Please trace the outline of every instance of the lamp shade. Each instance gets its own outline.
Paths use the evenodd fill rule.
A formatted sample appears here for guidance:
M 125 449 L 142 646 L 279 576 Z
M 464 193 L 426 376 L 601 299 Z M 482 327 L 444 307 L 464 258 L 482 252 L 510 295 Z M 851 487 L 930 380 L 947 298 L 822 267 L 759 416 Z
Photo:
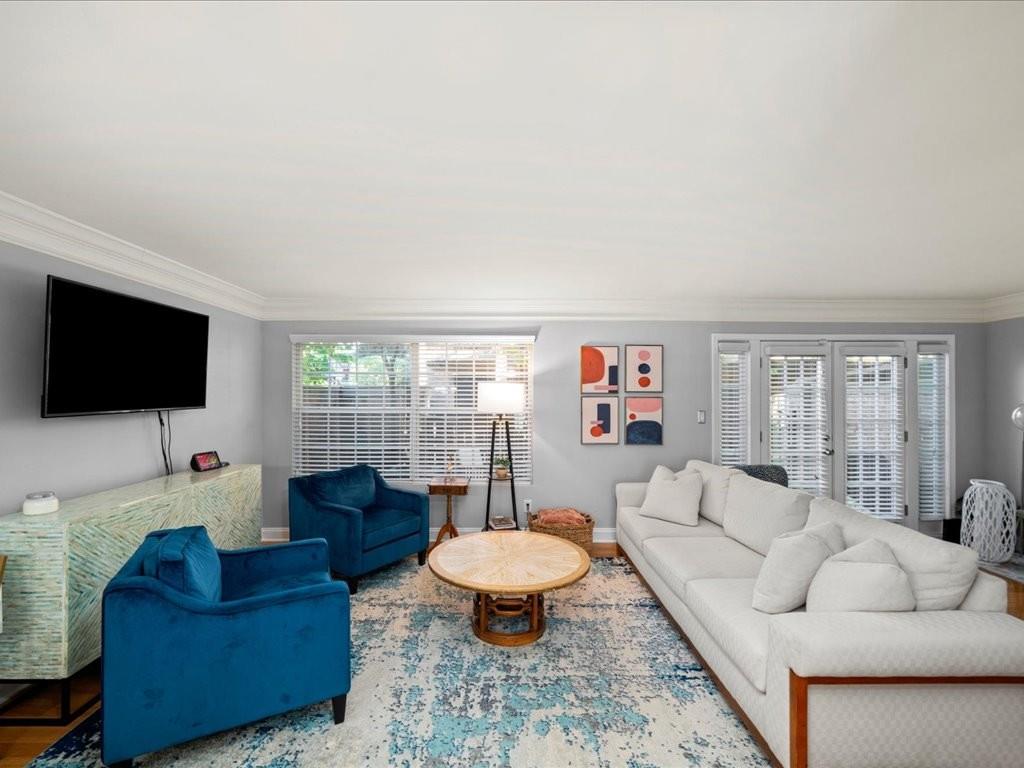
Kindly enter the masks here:
M 502 382 L 479 382 L 477 390 L 477 398 L 476 411 L 480 413 L 501 414 L 518 414 L 524 411 L 524 387 L 522 383 Z

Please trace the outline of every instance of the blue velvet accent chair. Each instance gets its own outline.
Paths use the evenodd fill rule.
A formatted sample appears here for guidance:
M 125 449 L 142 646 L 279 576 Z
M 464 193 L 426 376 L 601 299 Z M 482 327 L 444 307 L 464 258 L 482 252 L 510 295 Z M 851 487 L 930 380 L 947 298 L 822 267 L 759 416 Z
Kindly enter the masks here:
M 129 766 L 137 756 L 332 698 L 335 722 L 342 722 L 350 681 L 350 604 L 347 584 L 330 578 L 327 543 L 321 539 L 230 551 L 217 551 L 202 526 L 152 532 L 104 590 L 102 628 L 102 759 L 106 765 Z
M 291 540 L 321 537 L 329 542 L 331 569 L 347 580 L 352 594 L 356 592 L 360 576 L 418 552 L 420 566 L 425 563 L 429 532 L 429 499 L 425 493 L 403 491 L 390 487 L 373 467 L 362 464 L 338 470 L 291 478 L 289 482 L 289 519 Z

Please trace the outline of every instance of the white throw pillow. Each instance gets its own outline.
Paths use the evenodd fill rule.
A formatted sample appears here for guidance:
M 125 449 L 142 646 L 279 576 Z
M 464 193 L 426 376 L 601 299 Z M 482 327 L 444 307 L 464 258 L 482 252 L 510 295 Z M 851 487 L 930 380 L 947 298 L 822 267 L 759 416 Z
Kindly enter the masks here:
M 808 612 L 893 611 L 913 611 L 917 603 L 907 574 L 900 566 L 890 546 L 879 539 L 868 539 L 830 558 L 823 563 L 812 581 L 807 595 L 806 608 Z
M 640 514 L 647 517 L 655 518 L 682 525 L 694 526 L 698 525 L 699 507 L 703 481 L 698 473 L 683 471 L 675 474 L 660 465 L 655 471 L 654 476 L 649 484 Z M 670 479 L 658 471 L 663 470 L 669 473 Z
M 752 608 L 767 613 L 783 613 L 797 609 L 806 602 L 809 587 L 823 562 L 845 549 L 841 528 L 833 523 L 825 523 L 820 525 L 782 534 L 773 539 L 766 558 L 761 567 L 754 589 Z

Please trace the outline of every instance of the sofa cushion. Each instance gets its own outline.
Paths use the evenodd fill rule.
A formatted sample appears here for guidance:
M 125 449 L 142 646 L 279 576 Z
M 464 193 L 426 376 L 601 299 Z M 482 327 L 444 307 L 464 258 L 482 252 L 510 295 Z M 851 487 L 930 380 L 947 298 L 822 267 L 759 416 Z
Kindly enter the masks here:
M 419 513 L 406 510 L 384 507 L 373 505 L 363 511 L 363 550 L 368 550 L 420 532 L 421 518 Z
M 783 533 L 803 528 L 807 521 L 811 496 L 807 493 L 752 478 L 741 473 L 730 478 L 725 508 L 724 529 L 727 536 L 731 537 L 762 554 L 767 554 L 774 538 Z
M 766 689 L 766 666 L 768 647 L 770 615 L 751 608 L 754 585 L 754 579 L 697 579 L 687 585 L 685 603 L 709 634 L 753 686 L 763 693 Z
M 222 588 L 221 565 L 217 551 L 203 526 L 189 526 L 165 532 L 157 545 L 149 549 L 143 562 L 143 574 L 157 579 L 178 591 L 190 596 L 213 602 L 220 601 Z
M 879 539 L 890 546 L 901 568 L 907 573 L 915 598 L 917 611 L 955 609 L 962 603 L 977 575 L 977 554 L 969 548 L 932 538 L 898 524 L 871 517 L 832 500 L 817 498 L 811 502 L 808 523 L 814 525 L 824 522 L 834 522 L 842 528 L 847 545 L 853 546 L 871 538 Z
M 764 558 L 741 544 L 727 537 L 705 537 L 701 538 L 648 538 L 642 545 L 643 554 L 653 568 L 681 600 L 685 600 L 686 584 L 692 580 L 710 578 L 756 578 Z
M 338 470 L 310 475 L 307 479 L 313 494 L 317 499 L 359 509 L 364 509 L 373 504 L 376 494 L 376 480 L 374 470 L 369 465 L 358 465 Z
M 806 602 L 809 587 L 820 567 L 828 558 L 842 551 L 845 547 L 841 529 L 834 522 L 781 534 L 773 540 L 754 587 L 752 606 L 756 609 L 766 613 L 781 613 L 794 610 Z
M 698 473 L 685 471 L 670 477 L 653 478 L 649 484 L 641 510 L 642 515 L 686 526 L 696 526 L 699 521 L 699 507 L 702 490 L 702 480 Z
M 639 507 L 623 507 L 618 510 L 617 522 L 618 526 L 631 540 L 635 545 L 642 545 L 644 541 L 650 538 L 671 537 L 724 537 L 724 531 L 720 526 L 702 517 L 698 519 L 697 526 L 685 526 L 641 515 Z
M 906 573 L 900 567 L 891 548 L 879 539 L 869 539 L 825 560 L 815 576 L 808 591 L 806 602 L 808 612 L 825 611 L 913 611 L 916 602 Z
M 686 470 L 695 470 L 701 475 L 703 485 L 700 508 L 700 515 L 722 526 L 724 520 L 726 499 L 730 478 L 744 474 L 739 470 L 721 466 L 698 460 L 689 460 L 686 465 Z

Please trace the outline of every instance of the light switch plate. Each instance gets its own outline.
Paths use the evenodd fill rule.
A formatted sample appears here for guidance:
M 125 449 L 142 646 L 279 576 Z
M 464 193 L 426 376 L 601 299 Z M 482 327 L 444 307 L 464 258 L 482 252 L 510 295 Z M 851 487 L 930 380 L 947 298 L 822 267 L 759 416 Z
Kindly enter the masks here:
M 697 424 L 706 424 L 706 411 L 700 408 L 697 412 Z

